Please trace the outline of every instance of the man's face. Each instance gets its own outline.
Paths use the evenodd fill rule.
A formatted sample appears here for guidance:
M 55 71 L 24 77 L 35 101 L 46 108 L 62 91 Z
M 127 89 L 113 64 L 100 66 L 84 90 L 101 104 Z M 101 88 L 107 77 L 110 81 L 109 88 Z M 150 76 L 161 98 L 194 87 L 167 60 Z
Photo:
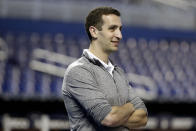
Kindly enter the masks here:
M 97 40 L 104 52 L 109 53 L 113 52 L 118 50 L 118 46 L 120 41 L 122 38 L 121 30 L 122 26 L 121 20 L 120 17 L 113 14 L 109 14 L 111 15 L 103 15 L 102 17 L 103 21 L 102 30 L 100 31 L 98 31 Z

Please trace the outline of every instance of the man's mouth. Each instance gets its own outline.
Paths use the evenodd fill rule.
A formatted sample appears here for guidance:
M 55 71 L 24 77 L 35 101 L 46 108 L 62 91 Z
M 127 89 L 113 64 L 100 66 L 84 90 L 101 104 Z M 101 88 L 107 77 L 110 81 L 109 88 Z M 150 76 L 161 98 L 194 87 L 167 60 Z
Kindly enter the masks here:
M 120 41 L 113 41 L 111 42 L 115 45 L 113 46 L 118 46 L 119 42 Z

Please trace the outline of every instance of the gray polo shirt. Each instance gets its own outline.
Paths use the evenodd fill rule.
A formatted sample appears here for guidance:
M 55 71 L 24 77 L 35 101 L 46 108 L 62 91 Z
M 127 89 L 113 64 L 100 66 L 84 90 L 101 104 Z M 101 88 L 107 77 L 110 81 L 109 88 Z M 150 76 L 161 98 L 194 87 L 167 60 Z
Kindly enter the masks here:
M 81 58 L 77 60 L 68 67 L 65 73 L 62 89 L 63 93 L 63 97 L 66 109 L 69 117 L 70 127 L 72 131 L 129 131 L 124 127 L 106 127 L 100 124 L 101 122 L 111 110 L 113 106 L 119 106 L 131 102 L 134 106 L 137 109 L 141 108 L 147 111 L 145 106 L 143 102 L 140 98 L 135 96 L 133 92 L 126 79 L 124 72 L 118 66 L 114 66 L 113 77 L 110 74 L 99 61 L 95 59 L 91 59 L 88 54 L 89 53 L 84 52 Z

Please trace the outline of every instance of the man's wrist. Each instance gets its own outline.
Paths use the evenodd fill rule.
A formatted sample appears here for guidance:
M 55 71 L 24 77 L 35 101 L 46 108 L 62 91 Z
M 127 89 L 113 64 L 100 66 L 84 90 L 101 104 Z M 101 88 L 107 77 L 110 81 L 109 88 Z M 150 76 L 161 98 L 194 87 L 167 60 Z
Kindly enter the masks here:
M 133 104 L 129 102 L 130 103 L 127 103 L 129 109 L 131 113 L 132 114 L 135 110 L 135 108 Z

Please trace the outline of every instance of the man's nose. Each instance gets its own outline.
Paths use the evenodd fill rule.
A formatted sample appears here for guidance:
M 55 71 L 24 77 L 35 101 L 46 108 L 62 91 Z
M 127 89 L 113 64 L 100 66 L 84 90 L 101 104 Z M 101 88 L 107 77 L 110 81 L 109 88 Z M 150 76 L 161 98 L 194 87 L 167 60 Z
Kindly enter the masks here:
M 115 35 L 120 41 L 122 38 L 122 34 L 121 30 L 117 30 Z

